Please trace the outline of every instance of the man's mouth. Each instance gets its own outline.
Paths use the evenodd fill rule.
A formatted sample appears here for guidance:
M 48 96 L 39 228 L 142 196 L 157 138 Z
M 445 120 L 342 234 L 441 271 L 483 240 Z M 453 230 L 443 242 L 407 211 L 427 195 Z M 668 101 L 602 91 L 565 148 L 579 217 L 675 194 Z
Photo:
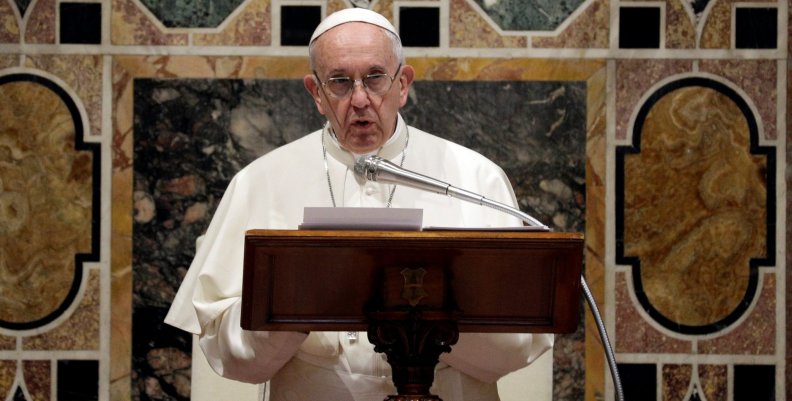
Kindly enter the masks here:
M 360 128 L 366 128 L 372 125 L 373 124 L 369 121 L 359 120 L 357 121 L 355 121 L 351 124 L 355 127 Z

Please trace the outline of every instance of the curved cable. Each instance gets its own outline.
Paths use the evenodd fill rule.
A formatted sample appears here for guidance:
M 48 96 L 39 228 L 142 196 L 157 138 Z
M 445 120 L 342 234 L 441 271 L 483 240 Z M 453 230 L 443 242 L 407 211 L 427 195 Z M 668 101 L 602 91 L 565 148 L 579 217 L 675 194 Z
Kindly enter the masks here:
M 592 293 L 583 275 L 581 275 L 581 283 L 585 297 L 596 322 L 597 328 L 605 350 L 607 360 L 615 388 L 617 399 L 620 401 L 624 401 L 624 396 L 621 381 L 616 364 L 615 356 L 601 316 Z

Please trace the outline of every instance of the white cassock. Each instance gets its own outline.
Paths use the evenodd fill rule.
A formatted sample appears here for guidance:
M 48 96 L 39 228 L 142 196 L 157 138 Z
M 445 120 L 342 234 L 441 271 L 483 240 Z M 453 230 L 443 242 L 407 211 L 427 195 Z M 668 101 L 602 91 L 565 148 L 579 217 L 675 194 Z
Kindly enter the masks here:
M 355 156 L 341 148 L 326 128 L 270 152 L 241 170 L 230 182 L 165 321 L 169 324 L 200 336 L 200 344 L 212 368 L 224 377 L 251 383 L 271 382 L 271 401 L 300 400 L 367 401 L 384 399 L 387 395 L 396 393 L 384 355 L 375 353 L 364 332 L 355 340 L 345 332 L 254 332 L 242 330 L 240 324 L 244 234 L 248 229 L 295 229 L 302 221 L 304 207 L 331 206 L 331 186 L 337 207 L 386 207 L 393 186 L 363 181 L 353 173 Z M 504 375 L 528 365 L 553 345 L 552 334 L 486 334 L 462 333 L 452 352 L 441 355 L 432 392 L 447 401 L 498 400 L 496 381 Z M 430 176 L 509 205 L 516 205 L 514 193 L 502 169 L 476 152 L 406 125 L 399 115 L 396 133 L 377 154 L 399 165 L 405 151 L 404 168 Z M 498 211 L 445 196 L 406 187 L 396 187 L 391 207 L 424 209 L 424 226 L 463 227 L 502 227 L 523 225 L 518 219 Z M 323 159 L 323 143 L 327 155 Z

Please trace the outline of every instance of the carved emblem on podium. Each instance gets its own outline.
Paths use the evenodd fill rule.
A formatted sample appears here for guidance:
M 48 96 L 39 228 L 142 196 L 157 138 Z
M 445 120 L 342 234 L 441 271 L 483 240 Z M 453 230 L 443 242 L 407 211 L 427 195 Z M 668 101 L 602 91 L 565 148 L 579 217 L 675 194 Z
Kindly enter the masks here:
M 415 307 L 420 301 L 420 300 L 428 295 L 424 288 L 424 278 L 427 272 L 425 269 L 421 268 L 414 269 L 408 268 L 404 268 L 401 272 L 401 274 L 404 278 L 404 284 L 402 292 L 402 298 L 408 301 L 411 306 Z

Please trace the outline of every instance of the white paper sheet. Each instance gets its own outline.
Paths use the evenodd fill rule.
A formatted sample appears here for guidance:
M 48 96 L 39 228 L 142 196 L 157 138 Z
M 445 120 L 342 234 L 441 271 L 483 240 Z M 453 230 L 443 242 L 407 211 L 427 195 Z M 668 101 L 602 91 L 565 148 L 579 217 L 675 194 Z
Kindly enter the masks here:
M 375 208 L 353 207 L 305 207 L 304 212 L 303 223 L 297 228 L 308 230 L 384 230 L 421 231 L 423 218 L 423 210 L 411 208 Z

